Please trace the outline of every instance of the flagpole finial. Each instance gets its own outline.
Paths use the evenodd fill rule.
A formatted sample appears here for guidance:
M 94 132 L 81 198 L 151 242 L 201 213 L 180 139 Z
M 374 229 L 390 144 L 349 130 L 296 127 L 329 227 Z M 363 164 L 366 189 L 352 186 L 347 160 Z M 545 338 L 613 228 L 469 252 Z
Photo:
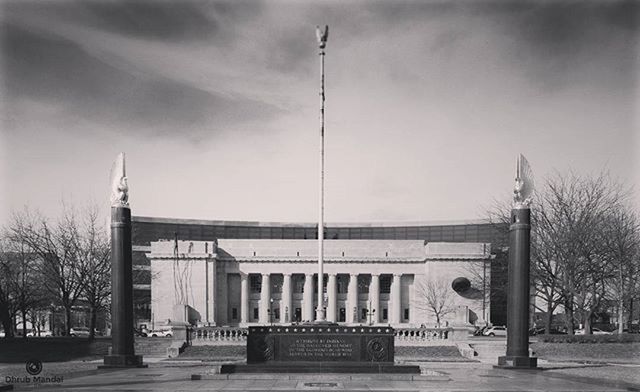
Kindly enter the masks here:
M 514 189 L 514 208 L 517 209 L 529 208 L 532 201 L 532 197 L 534 189 L 534 183 L 532 170 L 526 158 L 521 154 L 519 154 L 516 163 L 516 173 Z

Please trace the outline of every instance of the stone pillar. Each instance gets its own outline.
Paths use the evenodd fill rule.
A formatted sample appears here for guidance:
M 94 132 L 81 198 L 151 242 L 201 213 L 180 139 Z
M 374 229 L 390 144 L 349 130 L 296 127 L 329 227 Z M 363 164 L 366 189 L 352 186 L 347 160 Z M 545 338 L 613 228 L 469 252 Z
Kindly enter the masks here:
M 498 366 L 506 368 L 537 368 L 537 358 L 529 356 L 529 348 L 528 323 L 529 319 L 530 259 L 530 208 L 514 208 L 511 212 L 511 222 L 509 236 L 508 286 L 507 307 L 507 347 L 506 356 L 498 357 Z
M 369 296 L 370 306 L 369 311 L 374 313 L 373 314 L 370 319 L 373 324 L 376 324 L 380 318 L 379 299 L 380 287 L 379 282 L 380 274 L 371 274 L 371 281 L 369 289 Z M 367 320 L 369 320 L 369 315 Z
M 262 273 L 261 290 L 260 296 L 259 315 L 259 322 L 262 324 L 268 324 L 269 322 L 270 296 L 271 298 L 270 288 L 270 275 L 266 273 Z
M 336 322 L 337 298 L 337 274 L 328 274 L 327 291 L 327 297 L 328 301 L 327 306 L 327 321 L 332 322 Z
M 282 296 L 280 308 L 280 323 L 287 323 L 291 322 L 292 316 L 292 298 L 291 281 L 292 275 L 289 273 L 284 273 L 283 277 Z
M 350 323 L 357 323 L 358 321 L 358 274 L 350 274 L 349 282 L 348 287 L 347 298 L 346 321 Z
M 240 322 L 246 325 L 249 321 L 249 274 L 241 273 L 241 290 L 240 297 L 241 295 L 240 304 Z
M 304 291 L 303 296 L 303 321 L 313 321 L 315 312 L 313 302 L 313 274 L 305 274 L 305 279 L 303 291 Z
M 390 303 L 391 301 L 389 320 L 390 323 L 395 325 L 400 323 L 402 318 L 401 317 L 402 310 L 401 299 L 401 274 L 393 274 L 390 295 Z
M 207 297 L 206 306 L 206 319 L 207 325 L 212 326 L 216 325 L 216 305 L 217 299 L 215 295 L 216 286 L 215 288 L 216 276 L 215 271 L 216 267 L 214 259 L 209 259 L 205 261 L 206 263 L 206 299 Z
M 112 345 L 111 354 L 104 357 L 104 364 L 99 368 L 144 367 L 142 355 L 135 355 L 133 329 L 133 295 L 132 262 L 132 240 L 131 211 L 128 206 L 111 206 L 111 281 L 112 285 L 111 304 L 111 313 L 112 329 L 111 333 Z

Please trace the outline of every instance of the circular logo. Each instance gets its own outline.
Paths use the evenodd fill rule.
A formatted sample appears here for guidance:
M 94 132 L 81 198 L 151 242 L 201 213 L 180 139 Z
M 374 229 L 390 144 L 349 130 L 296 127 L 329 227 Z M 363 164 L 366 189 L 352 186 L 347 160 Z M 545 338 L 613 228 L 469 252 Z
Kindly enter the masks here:
M 37 375 L 41 373 L 42 369 L 42 362 L 39 360 L 35 359 L 31 359 L 26 362 L 26 371 L 31 375 Z

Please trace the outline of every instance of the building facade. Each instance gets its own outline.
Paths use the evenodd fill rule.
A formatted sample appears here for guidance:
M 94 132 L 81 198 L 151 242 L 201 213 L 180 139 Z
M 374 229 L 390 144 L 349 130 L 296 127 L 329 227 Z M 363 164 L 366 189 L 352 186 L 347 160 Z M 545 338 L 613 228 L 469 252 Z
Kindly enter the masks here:
M 174 305 L 189 305 L 197 314 L 197 322 L 207 325 L 247 325 L 256 323 L 312 321 L 317 303 L 317 224 L 211 221 L 161 218 L 133 217 L 134 273 L 134 291 L 137 325 L 145 324 L 152 327 L 175 317 Z M 445 283 L 459 313 L 464 309 L 469 322 L 490 322 L 501 325 L 506 315 L 503 290 L 506 262 L 504 247 L 506 231 L 502 227 L 479 221 L 474 222 L 353 224 L 328 225 L 325 229 L 325 253 L 324 300 L 329 320 L 347 323 L 374 323 L 420 325 L 434 322 L 424 303 L 424 286 L 431 282 Z M 454 288 L 456 279 L 467 282 L 457 292 Z
M 313 321 L 318 303 L 317 246 L 314 240 L 220 240 L 214 241 L 160 241 L 151 243 L 151 252 L 146 255 L 151 260 L 151 289 L 153 324 L 160 324 L 182 318 L 185 305 L 192 309 L 187 317 L 190 323 L 206 325 L 244 326 L 260 324 Z M 350 324 L 389 324 L 393 326 L 435 324 L 437 318 L 429 308 L 438 301 L 446 302 L 446 311 L 441 321 L 453 322 L 456 316 L 466 323 L 488 322 L 490 302 L 483 299 L 483 282 L 470 277 L 482 276 L 490 280 L 490 243 L 428 243 L 418 240 L 325 240 L 323 303 L 327 321 Z M 456 290 L 455 280 L 469 282 Z

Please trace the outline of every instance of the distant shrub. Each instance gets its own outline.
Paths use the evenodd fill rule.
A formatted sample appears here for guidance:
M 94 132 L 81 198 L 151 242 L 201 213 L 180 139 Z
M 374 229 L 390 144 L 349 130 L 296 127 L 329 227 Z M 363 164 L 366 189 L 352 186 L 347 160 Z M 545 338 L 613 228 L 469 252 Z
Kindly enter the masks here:
M 597 335 L 545 335 L 547 334 L 537 335 L 539 342 L 554 343 L 623 343 L 640 342 L 640 334 L 628 334 Z

